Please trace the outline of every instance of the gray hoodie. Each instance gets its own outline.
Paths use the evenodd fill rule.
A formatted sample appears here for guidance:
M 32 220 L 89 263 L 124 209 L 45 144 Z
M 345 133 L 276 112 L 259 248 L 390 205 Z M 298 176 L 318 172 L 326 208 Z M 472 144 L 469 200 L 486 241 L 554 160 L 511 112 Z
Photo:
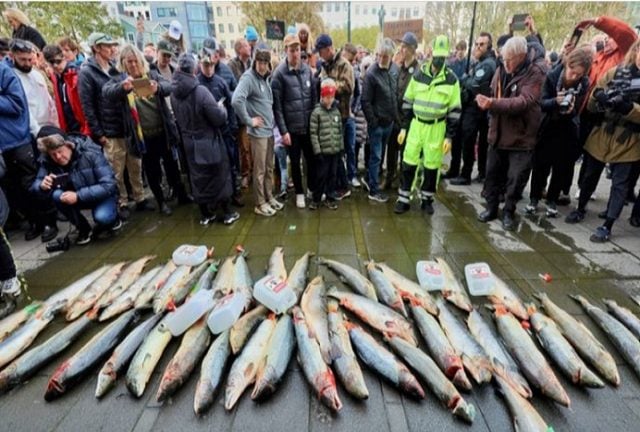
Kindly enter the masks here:
M 273 105 L 273 97 L 269 75 L 262 77 L 253 68 L 243 73 L 233 94 L 232 101 L 232 106 L 241 123 L 247 125 L 247 131 L 248 135 L 261 138 L 271 137 L 274 124 Z M 264 120 L 263 126 L 258 128 L 251 127 L 252 118 L 258 116 Z

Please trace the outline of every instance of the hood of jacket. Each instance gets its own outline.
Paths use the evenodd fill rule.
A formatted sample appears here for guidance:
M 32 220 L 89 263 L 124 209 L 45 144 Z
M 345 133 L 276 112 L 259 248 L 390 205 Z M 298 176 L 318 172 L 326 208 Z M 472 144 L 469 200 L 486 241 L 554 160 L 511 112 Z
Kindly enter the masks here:
M 192 74 L 190 74 L 180 71 L 176 71 L 173 77 L 173 94 L 176 98 L 181 99 L 185 99 L 189 94 L 195 90 L 199 84 L 197 77 Z

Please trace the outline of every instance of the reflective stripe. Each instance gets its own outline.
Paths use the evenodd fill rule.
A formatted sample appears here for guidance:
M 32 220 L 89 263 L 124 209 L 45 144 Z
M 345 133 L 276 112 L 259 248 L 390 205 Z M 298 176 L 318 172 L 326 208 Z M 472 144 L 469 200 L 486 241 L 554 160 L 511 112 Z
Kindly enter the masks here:
M 413 108 L 413 104 L 406 102 L 405 101 L 402 105 L 402 109 L 405 110 L 409 110 Z
M 447 108 L 447 104 L 437 102 L 420 100 L 415 100 L 414 103 L 416 105 L 422 106 L 435 109 L 438 110 L 443 110 Z
M 461 116 L 461 114 L 457 112 L 450 112 L 447 116 L 448 118 L 455 119 L 459 119 Z
M 399 196 L 397 201 L 401 203 L 408 204 L 410 203 L 410 201 L 409 197 Z
M 421 191 L 421 193 L 420 194 L 422 199 L 428 199 L 433 198 L 433 193 L 431 192 Z
M 430 111 L 419 110 L 414 108 L 414 112 L 416 116 L 424 120 L 432 120 L 444 118 L 445 114 L 444 112 L 439 113 L 435 113 Z
M 401 189 L 399 189 L 398 192 L 399 195 L 405 197 L 409 197 L 410 195 L 410 191 Z

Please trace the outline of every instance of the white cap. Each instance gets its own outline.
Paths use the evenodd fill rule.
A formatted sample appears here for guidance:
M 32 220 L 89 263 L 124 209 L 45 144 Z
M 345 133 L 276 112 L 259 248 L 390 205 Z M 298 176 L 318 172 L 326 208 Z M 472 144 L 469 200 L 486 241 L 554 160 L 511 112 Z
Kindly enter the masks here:
M 168 33 L 171 38 L 177 40 L 179 40 L 182 34 L 182 27 L 179 21 L 175 20 L 172 20 L 169 27 Z

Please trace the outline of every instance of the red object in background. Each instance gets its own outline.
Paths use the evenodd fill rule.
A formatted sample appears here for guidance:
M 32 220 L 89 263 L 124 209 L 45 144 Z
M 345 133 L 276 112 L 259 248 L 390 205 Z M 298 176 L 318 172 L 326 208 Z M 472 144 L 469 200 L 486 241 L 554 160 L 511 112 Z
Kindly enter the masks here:
M 552 277 L 549 273 L 545 273 L 543 274 L 539 274 L 539 277 L 544 281 L 548 283 L 552 281 Z

